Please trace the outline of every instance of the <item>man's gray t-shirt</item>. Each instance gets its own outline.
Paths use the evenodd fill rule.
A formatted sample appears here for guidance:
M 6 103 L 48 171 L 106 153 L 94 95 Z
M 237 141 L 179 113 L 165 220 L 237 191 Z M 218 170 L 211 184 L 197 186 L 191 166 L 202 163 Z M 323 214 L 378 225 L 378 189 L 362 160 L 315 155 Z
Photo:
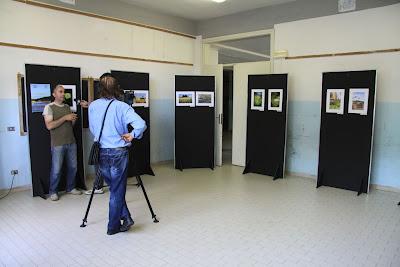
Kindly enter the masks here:
M 73 131 L 73 126 L 71 121 L 66 121 L 61 125 L 54 129 L 50 130 L 51 140 L 51 147 L 66 145 L 64 144 L 71 144 L 76 143 Z M 57 120 L 66 115 L 72 113 L 68 104 L 59 105 L 53 102 L 45 106 L 43 113 L 43 116 L 52 116 L 53 120 Z

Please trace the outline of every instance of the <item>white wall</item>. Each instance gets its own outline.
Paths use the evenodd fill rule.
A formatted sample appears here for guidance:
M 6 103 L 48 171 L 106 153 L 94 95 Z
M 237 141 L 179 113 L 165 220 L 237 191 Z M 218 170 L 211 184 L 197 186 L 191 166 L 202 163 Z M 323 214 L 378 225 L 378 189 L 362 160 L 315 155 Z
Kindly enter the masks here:
M 215 18 L 199 21 L 197 24 L 197 34 L 201 35 L 205 38 L 260 30 L 273 28 L 276 24 L 306 19 L 338 14 L 338 0 L 296 0 L 276 5 L 272 5 Z M 399 0 L 356 0 L 356 10 L 363 10 L 392 4 L 399 3 Z
M 400 4 L 397 4 L 389 6 L 342 14 L 279 24 L 275 24 L 275 50 L 287 49 L 289 52 L 289 56 L 295 56 L 311 54 L 318 54 L 340 52 L 346 52 L 375 49 L 398 48 L 400 39 Z
M 389 53 L 334 57 L 286 60 L 275 60 L 275 73 L 289 73 L 289 107 L 288 130 L 287 170 L 310 175 L 317 174 L 322 76 L 322 72 L 339 71 L 368 70 L 377 70 L 377 98 L 371 182 L 375 184 L 400 188 L 400 181 L 398 174 L 400 170 L 400 125 L 398 117 L 400 110 L 400 77 L 399 73 L 400 65 L 400 52 Z M 336 53 L 396 48 L 400 48 L 400 3 L 395 5 L 343 14 L 280 24 L 275 25 L 275 50 L 288 50 L 290 56 L 299 56 L 313 54 Z
M 55 11 L 44 8 L 27 5 L 9 0 L 3 0 L 0 4 L 0 41 L 6 42 L 48 47 L 85 52 L 90 52 L 142 58 L 187 63 L 193 63 L 194 57 L 194 39 L 136 26 L 98 19 L 85 16 Z
M 98 77 L 106 71 L 115 70 L 146 72 L 150 73 L 151 139 L 151 161 L 155 162 L 173 159 L 174 126 L 174 79 L 177 74 L 193 74 L 195 67 L 172 64 L 166 64 L 137 61 L 101 58 L 7 47 L 0 46 L 0 79 L 1 83 L 0 90 L 0 164 L 0 188 L 8 188 L 10 184 L 10 169 L 18 169 L 21 173 L 16 177 L 15 186 L 31 185 L 31 181 L 28 137 L 21 137 L 18 132 L 5 132 L 6 126 L 15 126 L 18 131 L 19 126 L 17 84 L 16 76 L 18 72 L 24 73 L 25 69 L 24 64 L 28 63 L 63 66 L 81 67 L 81 77 Z M 0 3 L 0 42 L 8 42 L 98 53 L 102 53 L 133 57 L 142 57 L 158 60 L 169 60 L 192 64 L 195 58 L 200 58 L 194 53 L 196 40 L 157 31 L 71 14 L 34 7 L 7 0 Z M 86 133 L 87 147 L 89 146 L 90 134 Z
M 168 14 L 152 9 L 142 7 L 126 1 L 106 0 L 83 0 L 75 1 L 75 5 L 64 3 L 58 0 L 35 0 L 50 4 L 92 13 L 141 23 L 146 25 L 150 25 L 193 35 L 196 33 L 195 21 Z

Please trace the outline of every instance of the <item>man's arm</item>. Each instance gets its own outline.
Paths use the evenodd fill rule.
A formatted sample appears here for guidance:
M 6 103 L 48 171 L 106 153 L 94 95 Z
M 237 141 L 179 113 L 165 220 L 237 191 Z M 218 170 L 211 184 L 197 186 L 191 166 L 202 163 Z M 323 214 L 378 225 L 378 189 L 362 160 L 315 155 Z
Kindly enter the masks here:
M 84 100 L 80 100 L 80 103 L 79 103 L 82 108 L 88 108 L 90 104 L 90 102 Z
M 67 121 L 75 122 L 77 118 L 77 115 L 72 113 L 67 115 L 66 115 L 57 120 L 53 120 L 53 116 L 51 115 L 46 115 L 44 116 L 46 127 L 49 131 L 50 130 L 57 128 Z
M 75 116 L 76 114 L 76 119 L 71 121 L 72 123 L 73 128 L 74 127 L 76 123 L 77 117 L 76 113 Z

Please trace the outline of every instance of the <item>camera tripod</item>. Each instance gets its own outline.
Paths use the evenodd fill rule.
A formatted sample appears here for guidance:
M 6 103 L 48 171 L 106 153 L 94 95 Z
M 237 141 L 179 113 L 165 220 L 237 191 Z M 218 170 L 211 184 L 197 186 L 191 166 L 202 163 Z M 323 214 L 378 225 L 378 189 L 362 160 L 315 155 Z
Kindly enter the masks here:
M 80 226 L 81 228 L 86 227 L 87 220 L 90 209 L 94 194 L 96 188 L 98 188 L 99 179 L 101 174 L 100 172 L 100 168 L 97 168 L 96 175 L 96 177 L 93 183 L 93 187 L 88 204 L 85 215 Z M 154 223 L 158 223 L 159 221 L 153 211 L 151 204 L 149 200 L 144 186 L 141 178 L 140 175 L 136 176 L 137 184 L 133 184 L 138 187 L 141 187 L 147 203 L 152 217 Z

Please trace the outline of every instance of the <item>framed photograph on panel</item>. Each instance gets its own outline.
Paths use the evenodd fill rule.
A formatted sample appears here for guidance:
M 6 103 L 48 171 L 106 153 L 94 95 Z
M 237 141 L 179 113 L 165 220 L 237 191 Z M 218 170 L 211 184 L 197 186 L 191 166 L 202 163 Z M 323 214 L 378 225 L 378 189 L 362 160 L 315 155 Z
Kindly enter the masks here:
M 367 115 L 368 111 L 369 88 L 350 88 L 349 91 L 349 100 L 348 113 L 358 114 L 363 115 Z
M 255 110 L 264 111 L 265 103 L 265 89 L 251 89 L 251 110 Z
M 268 110 L 282 112 L 283 94 L 283 89 L 269 89 L 268 92 Z
M 45 106 L 51 102 L 51 93 L 50 84 L 30 84 L 31 98 L 31 102 L 32 112 L 35 113 L 39 112 L 43 112 Z
M 176 94 L 176 106 L 182 106 L 195 107 L 195 92 L 193 91 L 177 91 Z
M 134 90 L 134 97 L 132 105 L 134 107 L 149 107 L 149 91 L 147 90 Z
M 77 110 L 76 101 L 76 85 L 62 85 L 64 88 L 64 103 L 68 104 L 69 105 L 72 112 L 76 112 Z
M 134 100 L 135 96 L 134 94 L 134 90 L 123 90 L 124 94 L 124 102 L 131 106 L 133 105 Z
M 204 91 L 196 91 L 196 106 L 203 106 L 210 107 L 214 107 L 214 92 Z
M 345 89 L 327 89 L 326 98 L 326 113 L 344 114 L 344 107 Z

